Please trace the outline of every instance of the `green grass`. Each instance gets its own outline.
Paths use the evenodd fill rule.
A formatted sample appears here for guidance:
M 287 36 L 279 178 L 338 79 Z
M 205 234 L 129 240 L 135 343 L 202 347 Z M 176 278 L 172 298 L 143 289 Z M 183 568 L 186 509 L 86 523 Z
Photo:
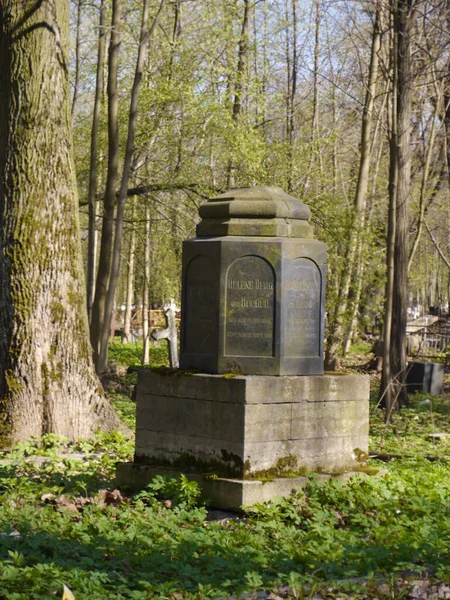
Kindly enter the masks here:
M 115 462 L 132 460 L 133 443 L 120 435 L 98 435 L 94 440 L 71 444 L 55 435 L 28 441 L 2 457 L 13 461 L 0 467 L 0 599 L 59 599 L 65 583 L 79 600 L 185 598 L 190 600 L 223 597 L 289 586 L 291 597 L 302 598 L 320 590 L 332 597 L 400 598 L 394 592 L 394 582 L 398 574 L 408 572 L 414 577 L 434 577 L 450 583 L 450 465 L 445 461 L 429 462 L 424 456 L 450 457 L 448 440 L 434 442 L 427 437 L 430 432 L 450 432 L 450 398 L 431 398 L 431 406 L 422 395 L 413 398 L 411 407 L 393 415 L 393 424 L 385 428 L 382 410 L 371 408 L 371 451 L 411 456 L 384 463 L 372 459 L 369 463 L 382 468 L 384 474 L 374 477 L 358 476 L 343 487 L 335 481 L 320 485 L 311 481 L 307 488 L 284 500 L 251 507 L 237 520 L 221 522 L 209 521 L 196 485 L 182 478 L 158 479 L 134 498 L 114 492 Z M 119 394 L 114 401 L 128 424 L 134 418 L 135 404 Z M 60 459 L 58 452 L 87 452 L 84 460 Z M 39 465 L 29 462 L 34 455 L 48 455 L 49 462 Z M 390 584 L 384 592 L 377 587 L 381 577 Z
M 417 393 L 410 395 L 410 407 L 393 412 L 391 422 L 387 427 L 384 423 L 384 411 L 372 405 L 370 424 L 370 439 L 371 451 L 376 452 L 418 456 L 433 456 L 450 459 L 450 437 L 439 440 L 430 438 L 430 434 L 443 433 L 450 433 L 450 396 L 433 397 L 429 394 Z
M 374 575 L 388 575 L 405 570 L 429 574 L 449 580 L 450 516 L 450 480 L 448 466 L 416 459 L 391 463 L 385 476 L 366 479 L 357 478 L 343 488 L 336 481 L 321 485 L 310 483 L 306 489 L 285 500 L 252 507 L 240 521 L 223 523 L 207 522 L 205 508 L 192 506 L 196 498 L 195 488 L 188 495 L 181 482 L 160 480 L 135 498 L 118 497 L 105 504 L 103 488 L 111 487 L 115 460 L 130 458 L 131 446 L 119 436 L 102 438 L 84 450 L 109 449 L 105 456 L 84 461 L 64 460 L 38 468 L 24 461 L 25 454 L 30 455 L 34 448 L 14 452 L 15 463 L 0 470 L 1 502 L 0 530 L 2 534 L 0 584 L 2 598 L 54 598 L 64 582 L 74 591 L 77 599 L 132 598 L 171 598 L 173 592 L 181 592 L 185 598 L 207 598 L 255 589 L 274 589 L 280 585 L 296 585 L 299 590 L 314 582 L 316 588 L 335 586 L 336 591 L 349 588 L 342 580 L 358 577 L 372 579 Z M 167 496 L 178 497 L 179 503 L 168 504 Z
M 128 344 L 124 345 L 119 341 L 109 345 L 109 358 L 117 361 L 117 364 L 122 367 L 141 366 L 143 351 L 143 346 L 142 342 Z M 169 366 L 168 349 L 166 341 L 162 340 L 149 347 L 150 363 L 151 367 Z

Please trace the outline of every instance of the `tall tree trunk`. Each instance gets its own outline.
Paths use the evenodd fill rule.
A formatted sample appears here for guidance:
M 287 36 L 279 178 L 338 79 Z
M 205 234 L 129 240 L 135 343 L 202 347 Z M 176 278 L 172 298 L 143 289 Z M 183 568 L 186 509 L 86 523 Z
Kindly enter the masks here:
M 330 326 L 325 360 L 326 370 L 333 370 L 337 368 L 338 362 L 338 353 L 343 341 L 345 319 L 351 283 L 354 276 L 355 259 L 357 259 L 357 253 L 358 241 L 361 235 L 363 224 L 369 178 L 369 169 L 372 155 L 371 132 L 373 117 L 373 108 L 378 75 L 378 57 L 381 41 L 380 12 L 377 6 L 374 24 L 372 39 L 371 56 L 366 95 L 363 113 L 361 132 L 361 148 L 359 172 L 354 204 L 354 214 L 350 231 L 349 241 L 346 250 L 346 256 L 343 262 L 343 270 L 337 303 L 333 320 Z
M 434 148 L 439 110 L 440 112 L 440 95 L 435 84 L 436 92 L 436 100 L 435 111 L 432 122 L 431 131 L 426 141 L 424 139 L 424 145 L 425 161 L 423 169 L 422 178 L 419 201 L 419 212 L 415 237 L 409 254 L 408 263 L 408 273 L 410 269 L 421 238 L 424 223 L 426 204 L 425 197 L 429 184 L 429 178 L 431 163 L 431 159 Z
M 77 9 L 76 39 L 75 42 L 75 63 L 74 86 L 72 99 L 71 114 L 73 120 L 75 112 L 76 104 L 78 97 L 79 80 L 80 70 L 80 56 L 81 34 L 81 20 L 83 0 L 78 0 Z
M 132 162 L 139 95 L 149 40 L 158 22 L 166 1 L 161 0 L 157 13 L 149 30 L 148 27 L 148 0 L 144 0 L 141 27 L 139 48 L 131 96 L 128 126 L 128 132 L 125 153 L 124 164 L 117 208 L 115 231 L 111 270 L 106 297 L 104 321 L 101 336 L 100 352 L 97 364 L 97 371 L 100 375 L 106 372 L 108 359 L 108 342 L 118 278 L 120 269 L 121 249 L 123 234 L 123 227 L 125 204 L 127 198 L 128 186 Z
M 344 341 L 343 350 L 344 356 L 347 356 L 353 339 L 356 333 L 361 299 L 363 288 L 363 280 L 365 272 L 367 253 L 369 247 L 361 235 L 358 243 L 360 248 L 357 251 L 358 260 L 357 265 L 357 270 L 355 276 L 357 283 L 357 289 L 353 303 L 350 327 Z M 372 199 L 376 198 L 378 175 L 385 141 L 381 140 L 378 151 L 373 174 L 372 189 L 369 197 Z M 387 93 L 385 95 L 374 132 L 372 147 L 372 154 L 375 149 L 375 143 L 378 137 L 379 125 L 381 118 L 381 114 L 385 105 Z M 365 226 L 368 231 L 371 225 L 374 208 L 372 201 Z
M 388 118 L 390 122 L 389 133 L 389 143 L 390 147 L 389 158 L 389 200 L 386 262 L 387 272 L 385 294 L 385 304 L 383 330 L 383 340 L 382 373 L 379 396 L 380 403 L 385 407 L 385 419 L 387 423 L 390 421 L 394 402 L 394 391 L 391 384 L 391 341 L 394 277 L 395 279 L 395 259 L 396 205 L 398 170 L 397 149 L 398 145 L 397 132 L 397 109 L 398 75 L 397 60 L 398 56 L 397 47 L 397 40 L 398 34 L 395 28 L 392 28 L 391 56 L 392 68 L 392 86 L 391 99 L 388 110 Z M 391 20 L 393 16 L 397 0 L 391 0 Z
M 320 43 L 321 35 L 320 27 L 321 23 L 321 0 L 314 0 L 315 12 L 315 33 L 314 56 L 313 87 L 313 109 L 311 126 L 310 145 L 310 155 L 305 180 L 303 186 L 303 196 L 308 189 L 314 163 L 315 151 L 315 147 L 319 125 L 319 89 L 318 85 L 319 79 Z
M 106 42 L 106 11 L 105 0 L 101 0 L 99 20 L 98 52 L 95 95 L 91 136 L 88 205 L 89 218 L 88 225 L 87 279 L 87 304 L 89 321 L 91 321 L 92 309 L 94 300 L 98 237 L 96 222 L 97 218 L 97 188 L 98 136 L 100 120 L 100 114 L 103 95 L 103 76 L 105 64 Z
M 290 67 L 290 71 L 288 95 L 288 101 L 287 130 L 288 152 L 287 190 L 290 194 L 294 191 L 293 172 L 294 139 L 295 127 L 295 101 L 298 73 L 298 60 L 297 37 L 297 5 L 296 0 L 291 0 L 292 20 L 293 37 L 292 44 L 292 61 Z
M 238 52 L 238 60 L 234 90 L 234 98 L 232 115 L 234 120 L 237 121 L 241 113 L 245 83 L 245 73 L 248 60 L 249 46 L 248 40 L 249 34 L 250 13 L 251 7 L 250 0 L 244 0 L 244 14 L 242 23 L 241 34 L 239 41 Z
M 329 29 L 328 25 L 326 23 L 326 31 L 327 49 L 329 68 L 330 72 L 331 92 L 332 118 L 332 131 L 337 132 L 337 87 L 337 76 L 335 75 L 335 71 L 330 40 Z M 338 155 L 338 135 L 333 135 L 332 148 L 332 196 L 335 200 L 337 196 Z
M 419 3 L 412 0 L 398 0 L 398 5 L 394 17 L 394 23 L 397 33 L 398 62 L 397 127 L 398 145 L 396 154 L 398 165 L 396 205 L 396 221 L 394 255 L 395 259 L 395 272 L 392 301 L 391 360 L 391 376 L 399 405 L 407 404 L 408 400 L 407 390 L 404 384 L 406 373 L 406 335 L 408 288 L 409 221 L 410 184 L 411 174 L 411 132 L 412 82 L 412 64 L 411 53 L 412 33 L 416 16 L 416 7 Z
M 136 232 L 134 223 L 135 207 L 134 201 L 131 206 L 131 226 L 129 252 L 127 274 L 126 301 L 126 305 L 124 319 L 124 323 L 122 339 L 122 343 L 126 344 L 130 342 L 131 335 L 132 313 L 132 308 L 134 297 L 135 260 L 136 236 Z
M 68 44 L 69 4 L 66 0 L 12 2 L 8 0 L 0 0 L 0 156 L 0 375 L 0 446 L 49 432 L 65 435 L 72 439 L 91 436 L 99 429 L 110 430 L 123 427 L 99 389 L 99 383 L 93 368 L 89 344 L 84 282 L 81 261 L 76 182 L 74 173 L 68 71 Z
M 119 144 L 118 109 L 118 95 L 117 82 L 120 34 L 120 28 L 122 5 L 122 0 L 113 0 L 112 11 L 112 21 L 110 38 L 107 93 L 108 99 L 108 164 L 106 186 L 103 207 L 103 215 L 100 254 L 95 289 L 95 293 L 91 319 L 91 341 L 97 373 L 101 374 L 106 371 L 106 365 L 99 366 L 103 330 L 108 327 L 106 338 L 109 334 L 109 323 L 105 323 L 106 300 L 110 273 L 113 242 L 114 215 L 118 176 Z
M 251 4 L 250 0 L 244 0 L 244 13 L 242 22 L 241 31 L 238 47 L 238 59 L 234 84 L 234 95 L 232 111 L 232 118 L 235 123 L 238 123 L 241 114 L 245 85 L 245 77 L 249 51 L 249 42 L 248 44 Z M 234 171 L 235 167 L 230 159 L 228 166 L 227 173 L 227 187 L 232 187 L 234 184 Z
M 142 365 L 149 365 L 149 347 L 150 343 L 149 332 L 149 321 L 148 316 L 149 294 L 150 272 L 150 234 L 151 228 L 150 224 L 151 218 L 151 213 L 150 206 L 147 204 L 145 212 L 146 217 L 145 228 L 144 251 L 144 276 L 142 296 L 143 333 L 143 352 Z
M 447 76 L 444 87 L 444 94 L 443 98 L 444 110 L 444 118 L 445 140 L 445 152 L 447 168 L 448 183 L 450 187 L 450 56 L 447 63 Z M 447 27 L 450 31 L 450 15 L 447 19 Z

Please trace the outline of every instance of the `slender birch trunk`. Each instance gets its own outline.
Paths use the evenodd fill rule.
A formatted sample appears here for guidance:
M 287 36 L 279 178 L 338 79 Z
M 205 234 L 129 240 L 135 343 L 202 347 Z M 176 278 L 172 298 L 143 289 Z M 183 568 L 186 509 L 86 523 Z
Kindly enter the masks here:
M 103 80 L 105 64 L 106 42 L 106 11 L 105 0 L 101 0 L 99 20 L 98 47 L 98 51 L 95 94 L 91 135 L 90 156 L 89 184 L 88 199 L 88 212 L 89 216 L 88 227 L 87 275 L 87 305 L 89 322 L 91 322 L 92 310 L 95 294 L 95 285 L 98 239 L 97 222 L 97 208 L 98 202 L 96 198 L 97 194 L 98 174 L 97 176 L 98 153 L 98 138 L 101 106 L 103 97 Z
M 131 335 L 132 313 L 132 308 L 134 297 L 135 260 L 136 240 L 136 232 L 134 223 L 135 207 L 135 203 L 132 201 L 131 208 L 131 227 L 129 249 L 127 272 L 126 297 L 126 305 L 124 319 L 124 325 L 122 339 L 122 343 L 126 344 L 130 342 Z
M 294 153 L 295 114 L 295 101 L 298 73 L 298 60 L 297 37 L 297 4 L 296 0 L 291 0 L 293 40 L 292 41 L 292 62 L 290 71 L 290 85 L 288 91 L 288 95 L 289 99 L 288 104 L 287 127 L 288 149 L 288 163 L 287 184 L 288 192 L 291 193 L 294 191 L 293 173 L 294 167 L 293 159 Z
M 319 81 L 320 40 L 321 32 L 321 0 L 314 0 L 315 12 L 315 33 L 314 56 L 313 87 L 313 109 L 311 126 L 310 145 L 310 153 L 306 176 L 303 186 L 303 195 L 307 192 L 309 185 L 313 167 L 314 166 L 315 148 L 319 126 L 319 89 L 318 85 Z
M 146 218 L 145 227 L 144 254 L 144 278 L 142 295 L 143 313 L 143 352 L 142 365 L 149 365 L 149 346 L 150 346 L 148 309 L 149 301 L 150 266 L 150 237 L 151 229 L 150 225 L 151 217 L 151 210 L 148 204 L 145 211 Z

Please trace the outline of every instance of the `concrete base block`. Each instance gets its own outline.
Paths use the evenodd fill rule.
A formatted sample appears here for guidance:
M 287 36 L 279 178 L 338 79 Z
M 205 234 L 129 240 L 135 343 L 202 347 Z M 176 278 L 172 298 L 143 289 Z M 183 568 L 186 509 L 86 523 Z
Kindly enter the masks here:
M 135 462 L 167 467 L 213 473 L 220 477 L 245 478 L 269 471 L 272 476 L 284 471 L 318 470 L 329 472 L 351 470 L 368 451 L 369 405 L 369 376 L 349 375 L 298 376 L 243 376 L 229 377 L 218 375 L 188 374 L 181 371 L 168 375 L 146 370 L 139 372 L 137 391 L 137 417 Z
M 203 497 L 207 499 L 212 507 L 225 510 L 238 510 L 251 505 L 289 496 L 293 492 L 305 487 L 309 480 L 308 477 L 301 476 L 289 478 L 277 478 L 271 481 L 249 480 L 243 480 L 226 478 L 210 479 L 206 478 L 200 474 L 186 473 L 188 479 L 196 481 L 202 490 Z M 127 487 L 133 490 L 140 490 L 150 483 L 155 476 L 160 475 L 175 476 L 179 474 L 173 471 L 134 463 L 117 463 L 116 483 L 117 487 Z M 347 472 L 341 475 L 319 474 L 312 474 L 315 481 L 325 482 L 332 478 L 337 479 L 343 483 L 353 476 L 358 475 L 366 477 L 366 473 L 356 472 Z
M 340 473 L 357 469 L 367 459 L 369 420 L 369 376 L 349 375 L 284 376 L 240 376 L 230 377 L 219 375 L 191 374 L 180 371 L 168 375 L 142 369 L 138 377 L 135 464 L 118 466 L 118 481 L 137 488 L 149 482 L 159 469 L 186 473 L 200 481 L 205 493 L 217 507 L 237 507 L 289 494 L 292 488 L 304 486 L 306 479 L 299 476 L 309 472 Z

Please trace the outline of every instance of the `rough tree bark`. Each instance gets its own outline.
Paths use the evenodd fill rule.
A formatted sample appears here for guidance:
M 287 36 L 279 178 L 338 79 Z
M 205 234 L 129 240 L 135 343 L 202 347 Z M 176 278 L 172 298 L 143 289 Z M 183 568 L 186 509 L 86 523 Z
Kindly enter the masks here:
M 392 98 L 390 108 L 390 135 L 389 139 L 390 149 L 389 172 L 389 200 L 386 263 L 387 269 L 383 331 L 383 352 L 382 375 L 380 387 L 380 402 L 386 409 L 386 422 L 390 421 L 393 405 L 394 396 L 391 384 L 391 351 L 392 301 L 395 271 L 395 262 L 394 258 L 395 246 L 397 178 L 398 172 L 396 155 L 397 141 L 396 97 L 397 91 L 397 77 L 396 60 L 394 55 Z
M 411 189 L 411 120 L 413 79 L 411 50 L 413 30 L 420 1 L 408 0 L 398 0 L 397 9 L 394 15 L 394 25 L 397 35 L 397 145 L 396 156 L 398 168 L 397 177 L 395 241 L 394 247 L 395 269 L 392 297 L 391 357 L 391 379 L 393 383 L 398 404 L 408 404 L 408 396 L 404 382 L 406 375 L 406 335 L 408 287 L 409 229 L 409 208 Z
M 89 343 L 77 208 L 77 194 L 73 160 L 68 72 L 68 39 L 69 3 L 65 0 L 0 0 L 0 173 L 0 445 L 5 446 L 20 440 L 50 432 L 65 435 L 72 439 L 90 436 L 99 429 L 108 430 L 124 428 L 103 395 L 93 368 Z

